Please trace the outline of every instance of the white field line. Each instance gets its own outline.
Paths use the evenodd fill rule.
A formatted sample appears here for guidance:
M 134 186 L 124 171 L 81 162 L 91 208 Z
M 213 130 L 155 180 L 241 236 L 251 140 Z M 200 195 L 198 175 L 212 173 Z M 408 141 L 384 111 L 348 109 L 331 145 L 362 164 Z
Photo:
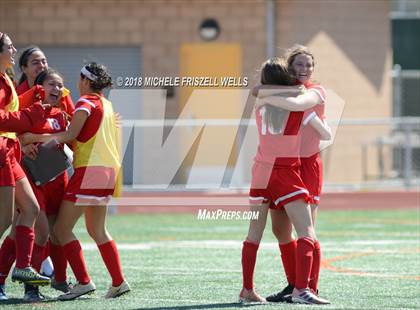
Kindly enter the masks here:
M 138 243 L 122 243 L 116 244 L 119 250 L 133 251 L 140 250 L 147 250 L 165 248 L 198 248 L 221 249 L 232 249 L 236 250 L 242 248 L 242 241 L 238 240 L 205 240 L 195 241 L 158 241 Z M 397 249 L 394 251 L 388 249 L 386 250 L 380 250 L 366 248 L 366 246 L 397 245 L 419 245 L 419 240 L 354 240 L 352 241 L 337 241 L 333 242 L 331 241 L 321 242 L 321 245 L 324 251 L 340 251 L 345 252 L 352 251 L 363 252 L 400 253 Z M 278 249 L 278 244 L 274 242 L 266 243 L 266 242 L 261 243 L 260 248 L 269 249 Z M 83 250 L 97 250 L 97 247 L 95 243 L 82 243 Z M 354 247 L 356 246 L 363 246 L 362 248 Z
M 160 276 L 161 275 L 185 276 L 201 274 L 205 275 L 209 273 L 234 274 L 241 274 L 242 270 L 238 267 L 230 269 L 206 268 L 193 268 L 189 267 L 181 268 L 178 267 L 174 268 L 169 267 L 165 268 L 150 267 L 142 266 L 125 266 L 124 268 L 128 270 L 133 270 L 145 272 L 150 272 L 151 274 Z M 411 277 L 412 276 L 418 276 L 412 272 L 400 272 L 397 274 L 386 273 L 384 270 L 370 270 L 368 271 L 364 271 L 364 276 L 375 277 L 387 278 L 391 278 L 405 276 Z M 262 270 L 258 270 L 258 275 L 265 275 L 269 276 L 278 274 L 283 275 L 283 270 L 279 269 L 274 271 L 272 270 L 266 271 Z M 345 273 L 340 273 L 340 275 L 360 275 L 360 272 L 347 272 Z

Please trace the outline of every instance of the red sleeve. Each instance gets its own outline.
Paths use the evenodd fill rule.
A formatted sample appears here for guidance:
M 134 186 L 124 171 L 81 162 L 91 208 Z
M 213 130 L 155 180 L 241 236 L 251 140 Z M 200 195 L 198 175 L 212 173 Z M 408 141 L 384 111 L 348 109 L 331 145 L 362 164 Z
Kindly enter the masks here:
M 32 106 L 22 111 L 12 112 L 5 112 L 0 109 L 0 131 L 11 132 L 25 132 L 30 131 L 34 127 L 41 126 L 45 119 L 45 111 L 40 103 L 34 103 Z
M 86 111 L 88 114 L 90 116 L 92 112 L 96 107 L 96 106 L 92 101 L 87 98 L 81 97 L 76 104 L 76 106 L 74 112 L 75 113 L 80 110 Z
M 45 92 L 41 85 L 36 85 L 31 88 L 25 92 L 20 95 L 19 96 L 19 110 L 21 110 L 25 109 L 30 106 L 35 102 L 42 100 L 44 100 L 45 96 Z

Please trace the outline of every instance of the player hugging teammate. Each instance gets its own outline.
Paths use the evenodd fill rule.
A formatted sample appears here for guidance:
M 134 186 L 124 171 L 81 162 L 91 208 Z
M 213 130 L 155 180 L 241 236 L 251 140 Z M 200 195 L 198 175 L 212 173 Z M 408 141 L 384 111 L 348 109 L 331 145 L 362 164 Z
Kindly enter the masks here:
M 5 71 L 13 66 L 16 51 L 9 36 L 0 32 L 0 131 L 0 212 L 1 236 L 12 223 L 13 213 L 16 208 L 12 231 L 4 241 L 0 251 L 0 300 L 7 299 L 4 282 L 15 259 L 16 265 L 11 279 L 25 283 L 25 301 L 40 301 L 44 297 L 39 293 L 38 286 L 50 284 L 65 294 L 59 296 L 59 300 L 70 300 L 91 292 L 96 289 L 87 272 L 80 244 L 72 231 L 79 217 L 84 213 L 88 232 L 97 244 L 105 264 L 112 278 L 112 285 L 104 297 L 113 299 L 131 290 L 123 276 L 115 243 L 105 228 L 106 203 L 113 194 L 120 165 L 118 150 L 118 136 L 115 116 L 111 103 L 104 98 L 102 91 L 112 85 L 110 75 L 104 66 L 92 62 L 82 68 L 78 84 L 81 97 L 74 108 L 69 95 L 65 89 L 61 75 L 48 67 L 45 56 L 38 47 L 30 47 L 22 53 L 19 64 L 24 74 L 18 89 L 24 94 L 18 97 L 13 84 Z M 73 143 L 75 172 L 69 180 L 65 171 L 60 175 L 44 185 L 38 186 L 28 180 L 20 165 L 20 144 L 13 132 L 18 132 L 24 155 L 33 159 L 37 157 L 38 144 L 54 139 L 59 143 Z M 52 259 L 55 271 L 53 280 L 39 274 L 42 261 L 49 255 Z M 70 286 L 65 275 L 68 260 L 78 282 Z M 19 100 L 21 101 L 23 110 L 19 112 Z
M 328 301 L 318 296 L 317 284 L 319 275 L 321 251 L 316 237 L 314 225 L 322 183 L 322 166 L 319 154 L 319 143 L 321 139 L 326 140 L 331 139 L 331 132 L 325 121 L 323 106 L 325 99 L 325 91 L 320 85 L 310 82 L 314 66 L 314 57 L 304 46 L 294 46 L 285 59 L 273 58 L 264 63 L 261 70 L 261 85 L 254 90 L 258 97 L 256 107 L 256 119 L 259 136 L 259 145 L 252 171 L 252 182 L 250 192 L 250 205 L 252 210 L 259 210 L 261 215 L 259 219 L 250 222 L 249 232 L 242 249 L 243 287 L 239 297 L 242 302 L 274 302 L 289 301 L 308 304 L 328 304 Z M 284 269 L 287 277 L 288 285 L 284 290 L 265 299 L 255 292 L 253 281 L 253 276 L 258 248 L 264 230 L 269 209 L 272 218 L 273 232 L 278 240 Z M 298 237 L 296 241 L 292 234 L 293 225 Z

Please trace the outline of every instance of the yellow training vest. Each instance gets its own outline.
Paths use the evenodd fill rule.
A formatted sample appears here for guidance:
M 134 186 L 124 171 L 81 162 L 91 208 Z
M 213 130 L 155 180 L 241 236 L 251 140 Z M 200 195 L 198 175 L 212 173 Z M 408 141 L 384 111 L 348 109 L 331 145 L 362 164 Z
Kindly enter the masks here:
M 103 97 L 98 97 L 100 98 L 103 108 L 103 116 L 99 127 L 95 135 L 85 142 L 82 142 L 75 140 L 73 144 L 74 156 L 73 166 L 76 168 L 94 166 L 100 166 L 110 168 L 114 168 L 116 174 L 120 174 L 120 169 L 121 165 L 119 152 L 120 146 L 120 135 L 119 130 L 116 125 L 115 115 L 112 107 L 112 103 Z M 118 195 L 120 190 L 121 182 L 117 180 L 114 196 Z
M 10 86 L 11 87 L 12 95 L 12 99 L 10 103 L 5 106 L 5 112 L 15 112 L 19 110 L 19 103 L 18 96 L 15 90 L 13 83 L 10 79 L 7 74 L 4 74 L 5 78 Z M 16 134 L 11 132 L 1 132 L 0 130 L 0 136 L 12 139 L 16 139 Z

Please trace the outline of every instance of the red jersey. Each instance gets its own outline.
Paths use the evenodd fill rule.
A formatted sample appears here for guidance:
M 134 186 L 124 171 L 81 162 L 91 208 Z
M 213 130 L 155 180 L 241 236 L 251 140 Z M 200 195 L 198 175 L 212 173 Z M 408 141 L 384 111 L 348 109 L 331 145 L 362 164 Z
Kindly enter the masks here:
M 257 153 L 254 160 L 258 162 L 263 162 L 281 167 L 284 166 L 296 166 L 300 164 L 299 156 L 300 138 L 298 134 L 301 124 L 303 116 L 303 112 L 292 112 L 282 109 L 263 106 L 256 110 L 256 120 L 259 136 L 259 143 Z M 270 114 L 274 114 L 277 121 L 277 126 L 273 126 Z
M 64 111 L 70 116 L 72 116 L 75 110 L 73 102 L 71 98 L 70 94 L 61 98 L 61 104 L 63 108 Z M 29 86 L 27 79 L 25 81 L 18 85 L 16 91 L 19 96 L 25 93 L 31 89 Z M 28 106 L 21 106 L 21 109 L 23 109 L 27 107 Z
M 88 117 L 81 131 L 76 139 L 81 142 L 86 142 L 95 135 L 99 128 L 103 117 L 104 113 L 103 107 L 99 96 L 91 94 L 90 95 L 86 95 L 79 98 L 76 104 L 74 113 L 80 110 L 86 111 L 88 113 Z
M 313 156 L 319 153 L 320 138 L 319 133 L 309 125 L 304 127 L 302 131 L 301 150 L 301 157 L 305 158 Z M 303 125 L 307 125 L 308 121 L 314 113 L 322 120 L 326 119 L 325 118 L 325 110 L 326 90 L 319 84 L 311 84 L 307 85 L 307 89 L 313 91 L 317 92 L 322 101 L 322 104 L 319 104 L 310 109 L 306 110 L 304 116 Z
M 37 126 L 31 129 L 31 133 L 39 134 L 50 133 L 55 133 L 65 131 L 67 126 L 67 120 L 65 116 L 61 110 L 53 107 L 49 110 L 46 110 L 45 113 L 44 122 L 40 122 Z

